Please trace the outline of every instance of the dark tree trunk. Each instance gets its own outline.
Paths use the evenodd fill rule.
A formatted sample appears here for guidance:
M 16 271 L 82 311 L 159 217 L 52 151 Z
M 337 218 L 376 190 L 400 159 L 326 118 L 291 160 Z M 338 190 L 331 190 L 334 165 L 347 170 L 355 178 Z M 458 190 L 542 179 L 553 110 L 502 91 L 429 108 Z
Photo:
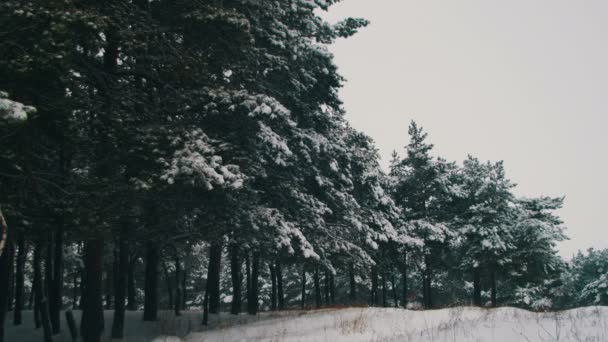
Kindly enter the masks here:
M 284 298 L 283 281 L 283 277 L 281 264 L 279 260 L 277 260 L 276 263 L 276 271 L 277 287 L 278 305 L 278 309 L 280 310 L 284 310 L 285 308 Z
M 183 293 L 181 285 L 181 266 L 179 256 L 176 250 L 175 255 L 175 275 L 174 273 L 175 279 L 175 288 L 174 309 L 173 307 L 175 316 L 181 316 L 182 298 Z
M 350 288 L 349 295 L 350 303 L 351 305 L 355 303 L 356 299 L 356 285 L 354 269 L 354 264 L 351 262 L 349 266 L 349 280 Z
M 205 291 L 205 293 L 203 303 L 203 316 L 202 325 L 206 326 L 208 325 L 209 309 L 209 295 L 207 291 Z
M 53 264 L 53 277 L 50 283 L 49 294 L 49 304 L 52 328 L 54 334 L 60 333 L 61 326 L 60 325 L 60 321 L 61 309 L 63 305 L 63 295 L 62 291 L 64 279 L 63 250 L 64 231 L 62 218 L 58 218 L 57 226 L 55 232 L 53 244 L 54 249 L 53 256 L 54 257 Z
M 7 300 L 7 311 L 13 311 L 13 305 L 15 293 L 15 269 L 14 265 L 15 251 L 15 247 L 13 243 L 9 241 L 10 247 L 8 245 L 10 254 L 9 257 L 8 279 Z
M 482 305 L 481 298 L 481 275 L 480 268 L 476 266 L 473 270 L 473 287 L 474 285 L 473 294 L 473 305 L 477 306 L 481 306 Z
M 160 258 L 158 246 L 156 243 L 148 242 L 146 246 L 145 284 L 144 285 L 144 310 L 143 321 L 153 321 L 157 320 L 158 312 L 158 271 Z
M 45 300 L 47 301 L 48 312 L 53 333 L 57 332 L 58 333 L 60 329 L 59 317 L 56 315 L 56 311 L 54 307 L 53 288 L 55 283 L 54 278 L 55 273 L 54 268 L 54 263 L 55 237 L 52 231 L 48 230 L 46 243 L 47 242 L 45 250 L 46 254 L 45 256 L 44 279 L 44 285 L 45 289 L 43 291 Z
M 375 307 L 378 303 L 378 273 L 377 268 L 376 266 L 372 266 L 371 275 L 371 282 L 370 301 L 371 301 L 370 305 Z
M 104 328 L 104 314 L 103 309 L 102 286 L 103 260 L 104 240 L 100 237 L 88 240 L 85 244 L 84 251 L 84 280 L 85 286 L 82 301 L 83 306 L 80 330 L 83 342 L 100 342 Z
M 326 306 L 329 306 L 330 304 L 330 284 L 329 273 L 330 272 L 326 271 L 324 273 L 324 302 Z
M 403 308 L 407 308 L 408 298 L 408 283 L 407 279 L 408 275 L 407 260 L 407 255 L 405 255 L 404 258 L 404 263 L 402 267 L 401 273 L 402 277 L 402 295 L 401 293 L 402 301 L 402 306 Z
M 117 266 L 117 271 L 114 278 L 114 312 L 111 335 L 112 339 L 122 339 L 124 335 L 125 305 L 126 290 L 127 284 L 127 277 L 129 265 L 129 245 L 125 235 L 128 228 L 128 223 L 124 222 L 119 238 L 118 251 L 115 255 L 118 259 L 115 263 Z
M 491 303 L 492 307 L 496 307 L 497 305 L 497 290 L 496 277 L 496 273 L 494 269 L 492 269 L 491 272 Z
M 301 308 L 303 311 L 305 307 L 306 297 L 306 274 L 305 265 L 303 265 L 302 268 L 301 288 Z
M 136 257 L 131 257 L 128 264 L 127 275 L 127 310 L 132 311 L 137 310 L 136 295 L 135 272 L 135 268 L 138 258 Z
M 112 309 L 113 296 L 114 280 L 113 282 L 114 271 L 116 267 L 114 262 L 117 258 L 114 255 L 113 261 L 107 265 L 106 266 L 106 270 L 105 287 L 104 285 L 105 293 L 105 309 L 108 310 Z M 113 255 L 115 252 L 113 250 Z
M 391 284 L 392 288 L 393 304 L 396 309 L 398 307 L 398 303 L 397 288 L 395 277 L 394 273 L 392 274 L 391 275 Z
M 14 320 L 14 325 L 22 325 L 22 311 L 24 308 L 24 303 L 25 295 L 24 291 L 25 275 L 24 276 L 25 269 L 25 265 L 27 254 L 25 239 L 23 234 L 20 234 L 17 244 L 18 250 L 16 263 L 15 290 L 15 297 Z
M 52 334 L 50 318 L 49 311 L 49 305 L 47 297 L 44 292 L 44 284 L 42 280 L 41 258 L 39 254 L 38 256 L 34 256 L 34 273 L 38 275 L 39 280 L 36 284 L 34 289 L 36 298 L 35 300 L 38 302 L 38 308 L 39 308 L 41 324 L 43 329 L 43 338 L 45 342 L 52 342 Z M 41 254 L 42 244 L 38 242 L 38 246 L 36 246 L 36 250 Z M 50 246 L 46 247 L 50 249 Z
M 260 257 L 258 252 L 254 252 L 252 256 L 252 267 L 251 284 L 251 288 L 250 292 L 251 294 L 251 298 L 248 302 L 248 313 L 251 315 L 256 315 L 258 311 L 259 307 L 259 302 L 258 304 L 259 296 L 259 281 L 260 261 Z
M 335 277 L 333 273 L 331 273 L 330 276 L 330 304 L 335 304 Z
M 76 271 L 74 274 L 73 281 L 72 300 L 72 307 L 74 310 L 77 306 L 78 300 L 78 296 L 79 286 L 78 281 L 79 273 L 81 272 Z
M 320 282 L 319 267 L 315 265 L 315 271 L 314 269 L 313 277 L 315 293 L 315 306 L 317 309 L 322 307 L 322 298 Z
M 7 240 L 5 243 L 3 252 L 0 258 L 0 342 L 4 342 L 5 326 L 5 322 L 8 308 L 8 304 L 9 296 L 8 296 L 10 284 L 9 270 L 13 267 L 14 249 L 10 241 Z
M 32 265 L 34 272 L 32 288 L 31 292 L 33 299 L 34 321 L 36 329 L 40 328 L 42 323 L 41 320 L 41 299 L 38 295 L 37 290 L 38 286 L 42 286 L 42 275 L 41 268 L 36 266 L 36 265 L 41 263 L 41 253 L 40 249 L 41 245 L 39 242 L 34 245 L 34 252 Z
M 168 302 L 167 308 L 170 309 L 174 308 L 173 307 L 174 301 L 174 293 L 172 283 L 172 279 L 169 272 L 167 265 L 163 262 L 163 269 L 167 288 Z
M 275 266 L 271 260 L 269 263 L 269 267 L 271 282 L 271 310 L 274 311 L 277 309 L 277 279 L 276 270 Z
M 251 269 L 249 252 L 246 252 L 245 256 L 246 276 L 246 292 L 247 308 L 249 307 L 249 303 L 251 296 Z
M 383 273 L 382 278 L 382 303 L 383 307 L 388 307 L 387 294 L 387 281 L 386 277 L 387 277 L 386 273 Z
M 187 308 L 187 268 L 185 262 L 184 264 L 184 268 L 182 272 L 182 277 L 181 281 L 182 285 L 182 307 L 185 311 Z
M 211 244 L 209 251 L 209 262 L 207 280 L 207 291 L 209 294 L 209 313 L 214 314 L 218 314 L 220 310 L 220 278 L 221 266 L 222 246 L 220 242 L 215 242 Z
M 242 304 L 242 292 L 241 288 L 242 284 L 242 279 L 241 264 L 239 252 L 237 244 L 232 244 L 230 249 L 231 273 L 233 296 L 231 306 L 231 314 L 237 315 L 241 312 Z

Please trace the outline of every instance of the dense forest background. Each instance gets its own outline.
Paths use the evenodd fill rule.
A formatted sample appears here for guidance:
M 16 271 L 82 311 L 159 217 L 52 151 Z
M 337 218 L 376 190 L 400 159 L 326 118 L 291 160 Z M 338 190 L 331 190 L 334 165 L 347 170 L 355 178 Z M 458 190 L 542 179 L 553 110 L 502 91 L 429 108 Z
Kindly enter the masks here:
M 608 251 L 589 250 L 566 262 L 557 253 L 557 243 L 567 237 L 557 211 L 564 198 L 517 198 L 502 162 L 485 162 L 469 155 L 461 164 L 436 157 L 426 132 L 414 122 L 402 132 L 409 137 L 409 144 L 395 153 L 388 172 L 381 169 L 372 139 L 348 125 L 337 92 L 343 82 L 326 47 L 337 39 L 349 37 L 368 24 L 364 19 L 348 18 L 332 26 L 317 16 L 335 1 L 311 0 L 258 1 L 254 0 L 174 1 L 11 0 L 0 3 L 0 225 L 0 324 L 22 324 L 22 310 L 31 309 L 48 342 L 60 329 L 60 311 L 70 308 L 83 310 L 80 332 L 84 341 L 98 341 L 105 327 L 116 339 L 123 335 L 125 310 L 143 310 L 143 320 L 156 320 L 159 309 L 181 310 L 202 309 L 209 313 L 269 310 L 345 305 L 397 306 L 426 309 L 455 305 L 497 306 L 510 305 L 538 310 L 559 309 L 582 305 L 607 304 Z M 114 310 L 113 322 L 103 322 L 103 310 Z

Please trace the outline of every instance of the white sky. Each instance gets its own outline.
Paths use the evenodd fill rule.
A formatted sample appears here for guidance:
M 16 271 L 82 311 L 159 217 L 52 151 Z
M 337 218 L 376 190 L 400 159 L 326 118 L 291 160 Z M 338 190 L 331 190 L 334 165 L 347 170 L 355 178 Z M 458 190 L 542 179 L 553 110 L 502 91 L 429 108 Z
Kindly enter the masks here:
M 401 152 L 408 139 L 406 126 L 413 118 L 429 132 L 430 141 L 435 144 L 435 154 L 460 162 L 470 153 L 484 160 L 504 160 L 509 177 L 518 184 L 516 194 L 530 196 L 542 195 L 566 196 L 565 207 L 560 213 L 565 222 L 570 240 L 560 244 L 561 255 L 569 258 L 577 249 L 608 248 L 608 230 L 602 217 L 607 207 L 608 135 L 604 133 L 608 126 L 608 0 L 463 0 L 459 1 L 427 0 L 346 0 L 333 6 L 325 16 L 331 22 L 348 16 L 363 17 L 371 21 L 369 26 L 350 39 L 342 39 L 330 48 L 341 73 L 348 80 L 341 92 L 351 125 L 373 137 L 386 167 L 393 149 Z

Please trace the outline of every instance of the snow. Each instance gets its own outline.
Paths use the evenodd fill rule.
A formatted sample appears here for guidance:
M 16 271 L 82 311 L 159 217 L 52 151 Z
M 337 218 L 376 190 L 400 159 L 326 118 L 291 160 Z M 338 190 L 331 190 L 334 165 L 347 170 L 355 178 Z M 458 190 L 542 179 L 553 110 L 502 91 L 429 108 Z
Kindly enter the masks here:
M 6 121 L 11 123 L 15 122 L 19 122 L 27 120 L 28 114 L 32 114 L 36 112 L 35 107 L 27 106 L 19 102 L 13 101 L 8 98 L 9 96 L 6 92 L 0 91 L 0 120 Z
M 191 334 L 184 338 L 187 342 L 230 341 L 330 341 L 334 342 L 349 341 L 482 341 L 506 342 L 517 341 L 608 341 L 608 307 L 590 307 L 555 313 L 536 313 L 514 308 L 485 309 L 469 307 L 458 307 L 448 309 L 420 311 L 386 308 L 365 308 L 331 309 L 308 312 L 295 312 L 291 314 L 262 320 L 243 325 Z

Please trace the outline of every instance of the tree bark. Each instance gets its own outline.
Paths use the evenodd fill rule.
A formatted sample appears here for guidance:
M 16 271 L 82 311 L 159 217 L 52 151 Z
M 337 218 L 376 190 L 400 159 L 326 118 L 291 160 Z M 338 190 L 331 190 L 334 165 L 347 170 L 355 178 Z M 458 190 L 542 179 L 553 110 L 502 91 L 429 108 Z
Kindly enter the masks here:
M 175 275 L 174 273 L 175 279 L 175 288 L 174 309 L 173 307 L 175 316 L 181 316 L 182 298 L 183 293 L 181 285 L 181 267 L 179 255 L 175 250 Z
M 131 255 L 128 265 L 127 274 L 127 310 L 132 311 L 137 310 L 136 295 L 135 272 L 135 268 L 138 258 Z
M 185 311 L 187 308 L 187 268 L 184 260 L 184 268 L 182 272 L 182 277 L 181 281 L 182 285 L 182 307 Z
M 277 258 L 276 265 L 276 271 L 277 285 L 278 307 L 279 310 L 284 310 L 285 308 L 284 296 L 283 283 L 282 267 L 280 262 Z
M 114 256 L 112 262 L 106 265 L 106 270 L 105 287 L 104 285 L 105 293 L 105 310 L 111 310 L 112 306 L 113 298 L 113 293 L 114 283 L 113 279 L 115 271 L 116 266 L 114 260 L 118 259 Z M 112 254 L 116 253 L 112 250 Z
M 248 302 L 249 306 L 248 314 L 252 315 L 256 315 L 258 311 L 259 307 L 259 302 L 258 304 L 259 296 L 259 279 L 260 257 L 258 252 L 254 252 L 252 256 L 252 266 L 251 293 L 251 300 Z
M 172 283 L 172 279 L 170 276 L 169 271 L 167 266 L 164 262 L 163 265 L 163 269 L 167 288 L 168 302 L 167 308 L 170 309 L 174 308 L 173 307 L 174 301 L 174 293 Z
M 383 273 L 382 278 L 382 303 L 383 307 L 388 307 L 387 294 L 387 277 L 386 273 Z
M 14 319 L 14 325 L 22 325 L 22 311 L 24 308 L 24 303 L 25 295 L 24 291 L 25 277 L 25 265 L 27 254 L 25 239 L 22 232 L 19 236 L 17 244 L 18 250 L 16 263 L 15 288 L 15 296 Z
M 207 290 L 209 294 L 209 313 L 214 314 L 218 314 L 220 310 L 220 281 L 221 265 L 222 247 L 221 243 L 217 242 L 213 242 L 210 246 L 209 253 L 209 263 L 207 281 Z
M 41 302 L 41 299 L 38 295 L 36 290 L 41 282 L 42 274 L 40 267 L 37 268 L 36 264 L 39 264 L 41 261 L 41 253 L 40 249 L 41 245 L 39 242 L 34 245 L 34 253 L 33 258 L 32 267 L 34 271 L 32 289 L 31 293 L 33 298 L 34 321 L 36 329 L 40 328 L 42 323 L 41 320 L 41 310 L 40 306 Z
M 408 274 L 407 261 L 407 255 L 404 255 L 404 263 L 403 263 L 401 272 L 402 278 L 402 306 L 403 308 L 407 308 L 408 298 L 408 283 L 407 278 Z
M 118 253 L 114 253 L 118 260 L 114 263 L 117 265 L 117 271 L 114 278 L 114 312 L 111 335 L 112 339 L 122 339 L 124 335 L 125 305 L 127 281 L 127 277 L 129 265 L 129 245 L 126 237 L 126 233 L 128 228 L 128 222 L 123 222 L 122 230 L 120 233 L 118 245 Z
M 0 207 L 0 258 L 3 254 L 7 243 L 8 233 L 8 226 L 4 217 L 1 206 Z
M 34 291 L 36 292 L 36 301 L 38 301 L 38 305 L 40 314 L 41 323 L 43 330 L 43 338 L 45 342 L 52 342 L 52 334 L 50 318 L 49 311 L 49 305 L 47 297 L 44 292 L 44 285 L 42 279 L 41 259 L 40 254 L 34 257 L 34 273 L 38 275 L 39 281 L 36 283 Z M 42 244 L 39 242 L 36 250 L 41 254 Z M 46 247 L 50 249 L 50 246 Z M 84 342 L 90 342 L 89 340 Z
M 156 321 L 158 314 L 158 271 L 160 258 L 160 254 L 158 244 L 150 241 L 146 245 L 146 258 L 145 273 L 144 296 L 144 310 L 143 321 Z
M 269 263 L 269 267 L 271 282 L 271 310 L 274 311 L 277 309 L 277 279 L 276 270 L 275 266 L 271 260 Z
M 330 304 L 330 286 L 329 271 L 326 270 L 324 273 L 324 302 L 326 306 L 329 306 Z
M 4 253 L 0 257 L 0 342 L 4 341 L 5 328 L 5 324 L 6 316 L 8 312 L 8 308 L 10 280 L 9 271 L 12 266 L 13 262 L 13 258 L 14 250 L 11 245 L 10 241 L 6 241 L 4 247 Z
M 497 305 L 497 290 L 496 277 L 496 273 L 494 269 L 492 269 L 491 272 L 491 303 L 492 307 L 496 307 Z
M 101 342 L 101 338 L 104 330 L 104 319 L 102 291 L 103 258 L 104 244 L 104 240 L 100 236 L 86 241 L 84 249 L 84 271 L 85 275 L 84 280 L 84 294 L 82 300 L 82 314 L 80 331 L 84 342 Z
M 303 265 L 302 268 L 301 288 L 301 308 L 303 311 L 305 307 L 306 293 L 306 276 L 305 265 Z
M 241 292 L 242 280 L 241 264 L 240 257 L 238 247 L 236 244 L 232 244 L 230 249 L 231 273 L 233 296 L 231 306 L 231 314 L 237 315 L 241 312 L 242 304 L 242 290 Z
M 371 301 L 370 305 L 375 307 L 378 303 L 378 273 L 377 268 L 376 266 L 372 266 L 371 273 L 371 282 L 370 301 Z
M 59 334 L 61 329 L 60 322 L 61 309 L 63 305 L 63 299 L 62 294 L 64 278 L 64 266 L 63 245 L 64 235 L 63 220 L 62 218 L 58 218 L 56 229 L 54 233 L 53 256 L 54 257 L 53 264 L 53 277 L 50 284 L 49 301 L 52 329 L 53 327 L 53 334 Z
M 249 307 L 249 303 L 251 296 L 251 266 L 249 252 L 246 252 L 245 256 L 246 276 L 246 295 L 245 295 L 247 302 L 247 308 Z
M 349 279 L 350 289 L 349 293 L 350 305 L 355 304 L 356 298 L 356 285 L 354 269 L 354 264 L 351 262 L 349 265 Z
M 479 267 L 475 267 L 473 270 L 473 287 L 474 285 L 473 294 L 473 305 L 477 306 L 481 306 L 482 305 L 481 298 L 481 272 Z
M 321 308 L 322 304 L 322 299 L 320 282 L 319 267 L 315 265 L 315 271 L 314 269 L 313 277 L 315 293 L 315 306 L 317 309 Z
M 333 273 L 331 273 L 330 276 L 330 304 L 335 304 L 335 277 Z

